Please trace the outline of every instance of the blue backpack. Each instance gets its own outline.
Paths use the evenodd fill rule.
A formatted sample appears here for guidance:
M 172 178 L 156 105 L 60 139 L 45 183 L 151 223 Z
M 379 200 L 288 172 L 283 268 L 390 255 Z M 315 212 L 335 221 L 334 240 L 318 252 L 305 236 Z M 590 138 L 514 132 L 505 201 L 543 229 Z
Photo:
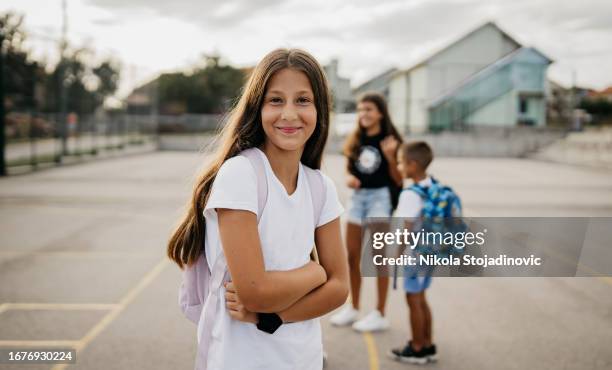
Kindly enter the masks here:
M 418 184 L 414 184 L 409 187 L 402 189 L 402 191 L 414 191 L 423 200 L 423 207 L 421 211 L 422 228 L 428 232 L 437 232 L 441 233 L 450 232 L 462 232 L 468 229 L 467 225 L 461 220 L 462 214 L 462 206 L 460 198 L 450 187 L 440 184 L 435 178 L 431 177 L 432 184 L 426 187 Z M 436 253 L 440 255 L 444 255 L 450 252 L 453 253 L 455 248 L 448 248 L 443 250 L 427 245 L 420 245 L 416 248 L 422 253 Z M 396 289 L 397 267 L 394 272 L 393 288 Z M 435 248 L 436 252 L 432 252 Z
M 460 198 L 458 196 L 450 187 L 440 184 L 435 178 L 431 177 L 432 185 L 428 187 L 423 186 L 418 184 L 414 184 L 408 188 L 403 189 L 403 191 L 411 190 L 417 193 L 423 201 L 423 208 L 421 212 L 421 215 L 424 220 L 431 221 L 440 221 L 445 218 L 458 217 L 462 217 L 462 207 Z

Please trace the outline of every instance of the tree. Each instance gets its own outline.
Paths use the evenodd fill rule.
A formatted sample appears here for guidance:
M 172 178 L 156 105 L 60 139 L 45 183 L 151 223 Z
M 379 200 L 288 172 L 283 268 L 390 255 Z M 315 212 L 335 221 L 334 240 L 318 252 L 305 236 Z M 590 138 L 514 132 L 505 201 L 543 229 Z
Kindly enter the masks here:
M 60 101 L 61 91 L 60 79 L 63 75 L 63 85 L 66 90 L 67 110 L 83 114 L 92 113 L 104 103 L 105 98 L 113 94 L 117 90 L 119 75 L 119 70 L 113 61 L 107 60 L 92 68 L 85 63 L 83 56 L 92 52 L 86 49 L 79 49 L 71 52 L 61 61 L 57 65 L 48 77 L 46 87 L 47 92 L 46 111 L 61 111 Z
M 95 91 L 98 104 L 102 104 L 107 97 L 115 93 L 117 89 L 120 76 L 120 71 L 118 66 L 111 60 L 105 60 L 92 70 L 98 81 L 98 86 Z
M 590 114 L 594 116 L 594 123 L 609 122 L 612 117 L 612 102 L 609 101 L 603 98 L 588 98 L 581 101 L 579 108 L 583 109 Z
M 24 16 L 9 12 L 0 15 L 0 32 L 5 36 L 0 49 L 4 56 L 4 87 L 9 109 L 18 110 L 40 109 L 50 112 L 60 112 L 61 83 L 67 91 L 67 110 L 79 113 L 91 113 L 103 104 L 105 99 L 116 91 L 120 74 L 118 64 L 111 60 L 105 60 L 96 66 L 92 67 L 85 62 L 84 55 L 93 54 L 91 50 L 83 48 L 69 51 L 67 56 L 59 62 L 51 73 L 47 73 L 43 64 L 30 59 L 29 52 L 24 45 L 27 35 L 23 28 Z M 35 89 L 37 84 L 44 85 L 43 101 L 36 102 Z
M 221 113 L 227 110 L 238 95 L 244 80 L 244 75 L 242 71 L 233 67 L 221 64 L 219 56 L 205 56 L 203 66 L 197 67 L 190 73 L 178 73 L 164 74 L 159 77 L 159 100 L 161 113 L 166 114 L 195 113 Z
M 4 85 L 5 93 L 8 103 L 8 109 L 24 109 L 31 108 L 34 104 L 34 86 L 37 78 L 42 71 L 44 75 L 44 68 L 36 62 L 29 59 L 28 51 L 24 48 L 24 42 L 26 39 L 26 34 L 23 28 L 23 16 L 9 12 L 4 14 L 0 15 L 0 31 L 3 35 L 3 41 L 0 50 L 4 56 Z

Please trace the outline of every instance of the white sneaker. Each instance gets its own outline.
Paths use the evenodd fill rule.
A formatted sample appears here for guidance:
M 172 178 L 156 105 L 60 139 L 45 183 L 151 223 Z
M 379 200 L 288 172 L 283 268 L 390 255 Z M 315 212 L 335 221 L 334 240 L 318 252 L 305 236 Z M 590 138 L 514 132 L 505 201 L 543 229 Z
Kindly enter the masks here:
M 363 318 L 353 324 L 352 327 L 355 330 L 361 332 L 380 331 L 388 329 L 390 326 L 389 320 L 382 315 L 378 310 L 374 310 L 367 315 Z
M 357 319 L 358 315 L 358 311 L 352 307 L 352 305 L 348 304 L 341 308 L 339 312 L 333 315 L 330 319 L 331 324 L 337 326 L 345 326 L 353 323 Z

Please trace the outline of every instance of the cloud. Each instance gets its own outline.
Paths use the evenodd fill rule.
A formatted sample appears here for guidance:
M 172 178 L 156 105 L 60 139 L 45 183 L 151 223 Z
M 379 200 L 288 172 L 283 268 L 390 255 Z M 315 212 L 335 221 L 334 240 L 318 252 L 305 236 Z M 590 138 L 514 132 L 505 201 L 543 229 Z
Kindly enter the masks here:
M 89 0 L 90 4 L 110 10 L 125 11 L 138 11 L 140 10 L 151 11 L 161 16 L 177 18 L 187 22 L 199 25 L 203 27 L 228 27 L 237 26 L 250 17 L 256 16 L 261 13 L 282 6 L 282 0 L 237 0 L 227 1 L 205 0 L 177 0 L 173 1 L 155 0 Z
M 364 0 L 235 0 L 224 1 L 202 0 L 178 0 L 173 2 L 156 0 L 83 0 L 85 4 L 76 0 L 68 5 L 74 23 L 83 15 L 78 8 L 88 8 L 86 19 L 81 21 L 80 32 L 96 36 L 96 45 L 116 50 L 125 61 L 152 70 L 178 68 L 203 53 L 217 52 L 236 65 L 252 65 L 267 52 L 276 47 L 303 47 L 325 62 L 336 56 L 340 61 L 340 72 L 356 84 L 390 67 L 407 68 L 487 21 L 493 21 L 524 45 L 536 47 L 556 61 L 550 69 L 563 82 L 568 82 L 570 68 L 578 71 L 579 83 L 601 87 L 612 82 L 612 72 L 608 67 L 612 54 L 608 45 L 612 44 L 612 0 L 584 0 L 577 2 L 550 0 L 390 0 L 379 2 Z M 16 4 L 34 3 L 34 0 L 9 0 Z

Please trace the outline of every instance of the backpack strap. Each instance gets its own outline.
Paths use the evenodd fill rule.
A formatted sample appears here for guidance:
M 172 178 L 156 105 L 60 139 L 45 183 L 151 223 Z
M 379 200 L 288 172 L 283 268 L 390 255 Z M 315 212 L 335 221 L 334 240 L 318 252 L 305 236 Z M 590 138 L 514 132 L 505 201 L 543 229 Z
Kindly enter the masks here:
M 417 184 L 414 184 L 405 190 L 410 190 L 415 192 L 418 195 L 424 200 L 426 200 L 428 197 L 428 190 L 427 188 Z
M 315 170 L 310 168 L 306 166 L 303 166 L 307 181 L 309 185 L 311 193 L 311 199 L 313 207 L 314 226 L 317 227 L 320 217 L 326 198 L 326 193 L 327 189 L 324 182 L 324 179 L 320 171 Z
M 255 171 L 257 182 L 258 208 L 258 222 L 267 203 L 268 193 L 268 189 L 267 178 L 265 174 L 265 163 L 258 149 L 254 148 L 244 150 L 241 154 L 249 160 Z M 306 166 L 303 166 L 305 176 L 311 191 L 311 199 L 313 207 L 314 224 L 316 228 L 326 197 L 326 188 L 323 177 L 321 173 Z
M 261 153 L 258 153 L 258 149 L 254 148 L 250 148 L 243 151 L 239 155 L 246 157 L 250 162 L 255 172 L 257 180 L 257 190 L 258 210 L 257 219 L 259 223 L 259 221 L 264 209 L 267 202 L 268 194 L 268 189 L 267 178 L 265 174 L 265 164 L 263 158 L 261 157 Z
M 213 324 L 212 319 L 217 317 L 217 301 L 220 290 L 219 289 L 228 277 L 227 265 L 225 256 L 222 252 L 216 259 L 214 264 L 210 272 L 210 284 L 208 292 L 208 296 L 203 305 L 197 331 L 199 344 L 196 359 L 196 369 L 206 369 L 207 365 L 207 358 L 212 339 L 212 328 Z M 254 147 L 243 151 L 240 155 L 248 159 L 252 166 L 255 172 L 257 181 L 257 194 L 258 206 L 257 221 L 259 221 L 267 202 L 268 192 L 267 179 L 265 173 L 265 165 L 261 156 Z
M 320 171 L 315 170 L 305 166 L 303 166 L 307 181 L 308 182 L 311 194 L 311 198 L 313 209 L 313 223 L 315 230 L 319 222 L 321 213 L 326 199 L 327 193 L 326 195 L 327 188 L 324 183 L 324 179 Z M 319 263 L 319 258 L 316 243 L 311 252 L 310 259 L 318 263 Z

